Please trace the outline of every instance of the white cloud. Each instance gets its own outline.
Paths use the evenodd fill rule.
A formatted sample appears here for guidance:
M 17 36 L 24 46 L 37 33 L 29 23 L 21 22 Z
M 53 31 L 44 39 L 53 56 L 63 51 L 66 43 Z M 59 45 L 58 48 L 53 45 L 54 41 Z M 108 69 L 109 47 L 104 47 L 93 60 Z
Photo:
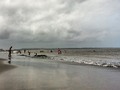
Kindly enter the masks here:
M 13 41 L 22 42 L 33 42 L 37 41 L 50 42 L 62 41 L 67 42 L 78 42 L 95 41 L 93 42 L 100 41 L 104 41 L 105 39 L 109 41 L 109 38 L 106 37 L 114 36 L 112 32 L 118 32 L 120 28 L 119 23 L 120 25 L 120 14 L 119 9 L 120 11 L 120 5 L 119 7 L 120 1 L 118 0 L 68 0 L 1 0 L 0 3 L 0 39 L 7 39 Z

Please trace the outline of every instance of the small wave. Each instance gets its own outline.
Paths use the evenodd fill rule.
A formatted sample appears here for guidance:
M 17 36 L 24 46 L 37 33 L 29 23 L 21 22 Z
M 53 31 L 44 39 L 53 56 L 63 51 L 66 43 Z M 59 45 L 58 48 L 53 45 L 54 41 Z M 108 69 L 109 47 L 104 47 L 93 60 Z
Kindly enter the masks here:
M 83 57 L 75 56 L 77 57 L 73 56 L 55 56 L 50 58 L 53 60 L 62 60 L 66 61 L 73 62 L 81 64 L 91 65 L 98 66 L 106 67 L 119 68 L 120 67 L 120 63 L 119 60 L 113 60 L 107 59 L 99 60 L 102 58 L 97 59 L 99 58 L 95 58 Z

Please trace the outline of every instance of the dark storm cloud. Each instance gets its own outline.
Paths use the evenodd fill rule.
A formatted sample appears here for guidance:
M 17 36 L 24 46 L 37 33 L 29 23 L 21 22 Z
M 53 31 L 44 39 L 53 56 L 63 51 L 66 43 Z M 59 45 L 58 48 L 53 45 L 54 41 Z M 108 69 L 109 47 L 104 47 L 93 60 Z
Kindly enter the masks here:
M 8 39 L 10 36 L 11 32 L 7 30 L 2 30 L 4 31 L 0 32 L 0 39 Z
M 120 27 L 120 11 L 119 13 L 120 7 L 120 1 L 118 0 L 67 0 L 1 0 L 0 3 L 0 39 L 7 39 L 12 41 L 23 42 L 44 42 L 58 42 L 56 41 L 63 42 L 85 42 L 90 41 L 95 42 L 102 41 L 103 43 L 110 40 L 111 37 L 114 41 L 115 36 L 119 37 L 118 33 L 120 33 L 119 31 Z

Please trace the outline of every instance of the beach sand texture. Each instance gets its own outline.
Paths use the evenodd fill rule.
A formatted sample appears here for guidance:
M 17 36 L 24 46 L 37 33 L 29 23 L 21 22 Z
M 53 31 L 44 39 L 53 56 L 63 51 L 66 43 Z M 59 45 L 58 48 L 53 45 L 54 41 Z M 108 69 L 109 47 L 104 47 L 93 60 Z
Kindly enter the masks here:
M 69 57 L 75 57 L 71 59 L 74 59 L 76 56 L 76 55 L 68 53 L 69 54 L 65 53 L 61 55 L 58 55 L 53 53 L 46 52 L 40 54 L 46 54 L 52 56 L 52 58 L 55 57 L 54 59 L 48 59 L 34 58 L 16 55 L 17 54 L 13 54 L 11 66 L 5 60 L 4 65 L 1 61 L 0 67 L 4 67 L 1 69 L 0 78 L 0 90 L 119 90 L 120 88 L 120 84 L 119 86 L 120 80 L 120 68 L 102 67 L 92 65 L 80 64 L 75 63 L 66 61 L 66 60 L 61 60 L 61 58 L 64 59 L 67 57 L 67 60 L 70 59 Z M 115 58 L 115 62 L 117 60 L 119 61 L 119 55 L 118 57 L 119 51 L 116 52 L 116 54 L 114 50 L 114 52 L 109 52 L 108 54 L 105 52 L 103 52 L 107 54 L 103 54 L 99 52 L 96 54 L 94 59 L 99 58 L 106 60 L 106 58 L 111 61 L 112 60 Z M 83 52 L 88 54 L 80 55 L 81 54 L 77 55 L 77 59 L 78 58 L 83 57 L 86 59 L 93 59 L 92 57 L 95 55 L 91 54 L 90 54 L 86 52 Z M 4 56 L 4 59 L 8 55 L 5 53 L 0 54 L 3 56 L 0 56 L 0 57 Z M 113 55 L 112 57 L 109 53 L 112 53 Z
M 3 72 L 10 70 L 15 68 L 15 66 L 6 64 L 3 63 L 8 60 L 0 58 L 0 74 Z

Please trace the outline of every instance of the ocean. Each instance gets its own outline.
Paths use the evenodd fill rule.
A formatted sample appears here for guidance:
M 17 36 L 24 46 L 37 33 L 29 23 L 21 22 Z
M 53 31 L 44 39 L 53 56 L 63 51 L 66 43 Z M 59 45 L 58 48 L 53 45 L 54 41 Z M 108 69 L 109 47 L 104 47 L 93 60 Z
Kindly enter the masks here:
M 24 57 L 24 55 L 28 56 L 28 51 L 32 52 L 31 53 L 31 57 L 35 55 L 37 52 L 37 55 L 46 55 L 51 58 L 49 58 L 49 59 L 57 61 L 62 61 L 74 63 L 79 64 L 91 65 L 104 67 L 119 68 L 120 66 L 120 48 L 62 48 L 61 50 L 62 54 L 58 54 L 57 49 L 51 49 L 47 48 L 48 49 L 36 49 L 38 50 L 34 49 L 36 50 L 32 49 L 26 50 L 26 53 L 24 53 L 24 50 L 21 50 L 21 53 Z M 1 55 L 0 57 L 7 58 L 7 54 L 5 57 L 5 55 Z M 14 57 L 15 55 L 19 56 L 21 54 L 17 53 L 19 54 L 14 53 Z M 6 53 L 8 52 L 4 52 L 2 53 Z M 52 53 L 51 51 L 52 50 Z

